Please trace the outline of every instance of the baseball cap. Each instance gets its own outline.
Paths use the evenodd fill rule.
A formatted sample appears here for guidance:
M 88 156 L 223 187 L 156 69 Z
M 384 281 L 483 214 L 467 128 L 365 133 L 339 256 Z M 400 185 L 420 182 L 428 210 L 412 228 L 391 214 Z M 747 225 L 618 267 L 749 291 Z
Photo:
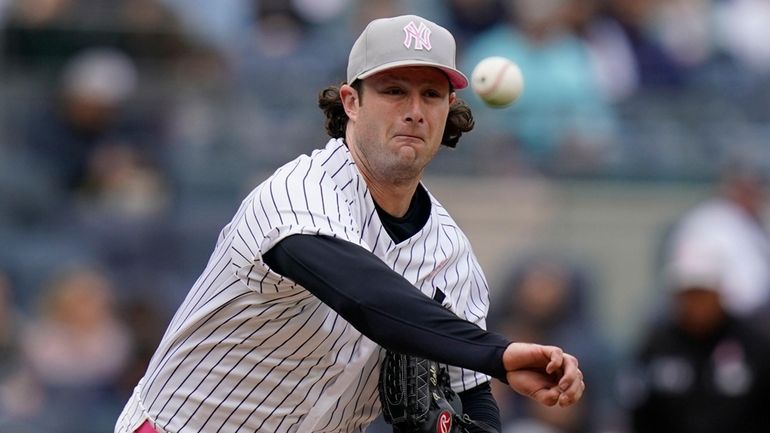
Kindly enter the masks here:
M 127 56 L 119 51 L 109 48 L 96 47 L 87 49 L 75 55 L 67 64 L 62 74 L 62 89 L 69 95 L 99 100 L 109 104 L 118 104 L 123 102 L 136 90 L 138 73 L 134 62 Z
M 438 68 L 446 73 L 455 89 L 467 88 L 468 78 L 456 68 L 455 60 L 456 44 L 454 38 L 448 30 L 424 18 L 414 15 L 404 15 L 390 18 L 376 19 L 370 22 L 355 42 L 350 52 L 347 73 L 347 82 L 351 83 L 357 79 L 363 79 L 382 71 L 393 68 L 408 66 L 430 66 Z
M 671 259 L 668 268 L 669 287 L 674 292 L 679 292 L 694 288 L 709 290 L 719 292 L 723 283 L 724 261 L 716 245 L 703 241 L 691 241 L 678 246 Z

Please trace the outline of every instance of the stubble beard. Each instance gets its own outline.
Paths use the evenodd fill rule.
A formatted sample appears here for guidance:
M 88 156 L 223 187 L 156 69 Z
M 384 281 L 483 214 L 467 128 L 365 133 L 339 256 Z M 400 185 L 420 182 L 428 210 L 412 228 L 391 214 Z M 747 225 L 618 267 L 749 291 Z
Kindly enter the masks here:
M 427 163 L 423 162 L 418 159 L 405 159 L 400 153 L 400 149 L 394 152 L 389 150 L 386 145 L 381 143 L 376 145 L 370 145 L 361 146 L 359 152 L 362 163 L 371 177 L 378 182 L 385 184 L 401 185 L 413 183 L 419 180 Z

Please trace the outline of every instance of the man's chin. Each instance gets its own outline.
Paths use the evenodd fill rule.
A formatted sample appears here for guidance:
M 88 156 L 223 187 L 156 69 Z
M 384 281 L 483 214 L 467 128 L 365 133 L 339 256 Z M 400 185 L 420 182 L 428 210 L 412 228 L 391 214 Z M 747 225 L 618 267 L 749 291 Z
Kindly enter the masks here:
M 409 144 L 405 144 L 398 148 L 397 153 L 398 162 L 407 165 L 416 163 L 419 156 L 418 149 L 414 146 Z
M 423 166 L 417 162 L 414 158 L 398 158 L 391 161 L 383 167 L 384 171 L 382 174 L 393 180 L 399 181 L 406 181 L 415 179 L 420 177 Z

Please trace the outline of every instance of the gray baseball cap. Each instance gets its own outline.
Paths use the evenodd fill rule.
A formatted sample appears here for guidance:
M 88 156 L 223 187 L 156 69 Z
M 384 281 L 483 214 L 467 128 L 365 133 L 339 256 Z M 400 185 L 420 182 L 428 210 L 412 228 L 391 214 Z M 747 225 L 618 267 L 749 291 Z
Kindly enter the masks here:
M 355 42 L 350 52 L 347 73 L 347 82 L 352 83 L 357 79 L 363 79 L 382 71 L 393 68 L 408 66 L 430 66 L 438 68 L 446 73 L 455 89 L 467 88 L 468 78 L 456 68 L 455 60 L 456 44 L 454 38 L 448 30 L 424 18 L 414 15 L 405 15 L 391 18 L 376 19 L 370 22 Z

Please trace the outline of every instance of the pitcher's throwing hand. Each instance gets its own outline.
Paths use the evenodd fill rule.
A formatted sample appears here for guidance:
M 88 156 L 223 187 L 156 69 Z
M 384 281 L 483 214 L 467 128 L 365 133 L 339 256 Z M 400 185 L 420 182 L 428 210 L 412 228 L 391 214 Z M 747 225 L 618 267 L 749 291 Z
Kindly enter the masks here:
M 579 368 L 577 359 L 573 356 L 563 352 L 559 347 L 526 343 L 514 342 L 509 345 L 503 354 L 503 364 L 506 371 L 506 376 L 509 386 L 518 393 L 529 397 L 542 404 L 549 406 L 557 405 L 564 407 L 572 405 L 581 398 L 585 388 L 583 380 L 583 375 Z

